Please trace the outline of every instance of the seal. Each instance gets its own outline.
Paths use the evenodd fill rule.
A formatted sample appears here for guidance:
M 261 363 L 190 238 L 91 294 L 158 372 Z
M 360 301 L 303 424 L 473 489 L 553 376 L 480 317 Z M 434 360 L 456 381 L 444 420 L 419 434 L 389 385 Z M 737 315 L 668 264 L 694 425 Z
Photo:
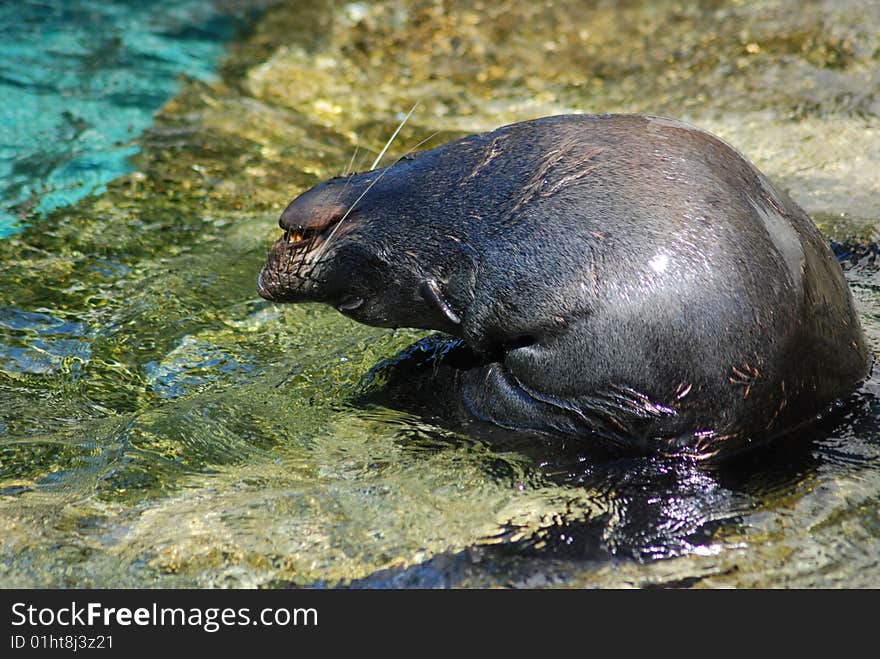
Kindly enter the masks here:
M 512 124 L 404 158 L 391 166 L 322 183 L 293 200 L 279 218 L 284 234 L 272 247 L 259 277 L 259 295 L 275 302 L 326 302 L 354 320 L 373 326 L 435 329 L 458 338 L 469 356 L 440 362 L 449 372 L 437 390 L 445 413 L 483 420 L 504 428 L 602 441 L 653 454 L 719 458 L 792 432 L 837 406 L 867 375 L 872 360 L 843 273 L 830 248 L 806 213 L 731 146 L 712 134 L 676 120 L 644 115 L 565 115 Z

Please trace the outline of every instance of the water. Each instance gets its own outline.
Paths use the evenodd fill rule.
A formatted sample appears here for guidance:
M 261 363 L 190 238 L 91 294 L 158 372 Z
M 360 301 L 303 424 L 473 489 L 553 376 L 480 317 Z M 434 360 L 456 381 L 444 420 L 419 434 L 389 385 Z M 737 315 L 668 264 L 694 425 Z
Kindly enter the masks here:
M 90 0 L 25 1 L 0 3 L 0 221 L 0 238 L 20 229 L 20 216 L 28 211 L 40 214 L 104 191 L 107 182 L 132 170 L 128 159 L 140 150 L 136 140 L 152 122 L 153 113 L 178 91 L 181 75 L 210 81 L 226 41 L 232 36 L 232 21 L 208 0 L 138 2 L 124 1 L 105 2 Z
M 670 460 L 594 458 L 585 451 L 497 436 L 473 438 L 361 399 L 363 373 L 424 335 L 359 327 L 329 308 L 273 306 L 255 297 L 255 280 L 284 205 L 298 192 L 354 163 L 367 167 L 404 112 L 421 101 L 386 161 L 436 132 L 426 146 L 516 120 L 563 112 L 644 111 L 677 116 L 716 132 L 743 151 L 814 216 L 826 234 L 856 250 L 846 269 L 872 349 L 880 352 L 880 275 L 870 245 L 876 242 L 880 203 L 880 80 L 877 2 L 711 1 L 696 3 L 512 3 L 475 10 L 469 4 L 281 2 L 232 43 L 214 79 L 193 72 L 137 141 L 128 174 L 104 182 L 107 191 L 55 209 L 24 203 L 13 212 L 23 228 L 0 244 L 0 586 L 583 586 L 879 586 L 880 582 L 880 407 L 876 375 L 847 407 L 810 431 L 711 471 Z

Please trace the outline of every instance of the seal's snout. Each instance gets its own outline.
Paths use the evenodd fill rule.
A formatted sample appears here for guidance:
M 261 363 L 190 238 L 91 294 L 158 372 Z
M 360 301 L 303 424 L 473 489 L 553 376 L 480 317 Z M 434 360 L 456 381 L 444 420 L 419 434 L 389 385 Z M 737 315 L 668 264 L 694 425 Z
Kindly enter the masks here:
M 257 287 L 257 291 L 260 297 L 270 301 L 275 301 L 274 297 L 269 289 L 265 286 L 264 282 L 264 278 L 265 268 L 262 268 L 258 276 Z
M 298 247 L 291 236 L 286 235 L 277 240 L 269 250 L 264 264 L 258 276 L 257 283 L 257 292 L 264 299 L 275 302 L 286 301 L 292 292 L 299 288 L 301 283 L 299 276 L 302 265 L 297 257 L 302 247 Z
M 326 246 L 329 234 L 336 225 L 331 225 L 323 230 L 313 228 L 315 225 L 305 226 L 297 225 L 297 228 L 285 228 L 283 235 L 277 239 L 268 251 L 264 265 L 259 274 L 257 284 L 257 292 L 262 298 L 275 302 L 287 302 L 317 300 L 322 292 L 322 283 L 320 279 L 321 263 L 321 252 Z
M 266 289 L 262 287 L 258 287 L 258 294 L 263 298 L 269 301 L 275 301 L 275 300 L 271 293 Z

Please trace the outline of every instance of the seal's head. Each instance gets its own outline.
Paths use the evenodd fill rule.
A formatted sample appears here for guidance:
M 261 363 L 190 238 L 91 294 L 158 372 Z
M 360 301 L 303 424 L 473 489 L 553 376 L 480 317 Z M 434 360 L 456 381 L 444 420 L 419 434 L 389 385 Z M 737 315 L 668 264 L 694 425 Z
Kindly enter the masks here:
M 361 323 L 382 327 L 409 327 L 444 330 L 454 334 L 461 320 L 445 291 L 448 257 L 441 264 L 434 256 L 433 239 L 422 235 L 424 228 L 414 213 L 401 212 L 397 205 L 400 195 L 395 186 L 399 184 L 401 166 L 387 168 L 329 180 L 307 191 L 290 203 L 281 216 L 279 224 L 284 233 L 272 246 L 258 279 L 258 293 L 265 299 L 276 302 L 319 302 L 329 304 L 345 315 Z

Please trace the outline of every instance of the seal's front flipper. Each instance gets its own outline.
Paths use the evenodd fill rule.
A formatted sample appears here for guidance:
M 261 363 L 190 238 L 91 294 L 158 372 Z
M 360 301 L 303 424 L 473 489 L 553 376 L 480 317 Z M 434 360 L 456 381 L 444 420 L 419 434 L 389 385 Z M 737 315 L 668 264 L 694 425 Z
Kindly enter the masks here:
M 364 407 L 381 406 L 419 416 L 429 423 L 485 441 L 494 446 L 504 447 L 517 446 L 516 450 L 530 454 L 533 446 L 537 462 L 546 458 L 546 452 L 556 448 L 575 447 L 579 455 L 603 456 L 609 442 L 591 441 L 604 439 L 586 427 L 578 415 L 538 399 L 525 390 L 502 364 L 472 350 L 460 339 L 444 334 L 434 334 L 419 341 L 389 359 L 377 364 L 365 377 L 353 403 Z M 575 442 L 558 442 L 560 435 L 579 440 Z
M 363 379 L 360 393 L 356 400 L 360 404 L 377 404 L 422 416 L 450 421 L 453 425 L 468 420 L 472 416 L 461 406 L 458 382 L 461 373 L 483 365 L 478 358 L 461 340 L 445 334 L 435 334 L 422 339 L 392 357 L 375 365 Z
M 450 322 L 454 325 L 461 325 L 461 319 L 458 314 L 454 311 L 444 296 L 441 290 L 438 282 L 434 279 L 427 279 L 422 281 L 419 287 L 420 293 L 424 300 L 435 307 Z

